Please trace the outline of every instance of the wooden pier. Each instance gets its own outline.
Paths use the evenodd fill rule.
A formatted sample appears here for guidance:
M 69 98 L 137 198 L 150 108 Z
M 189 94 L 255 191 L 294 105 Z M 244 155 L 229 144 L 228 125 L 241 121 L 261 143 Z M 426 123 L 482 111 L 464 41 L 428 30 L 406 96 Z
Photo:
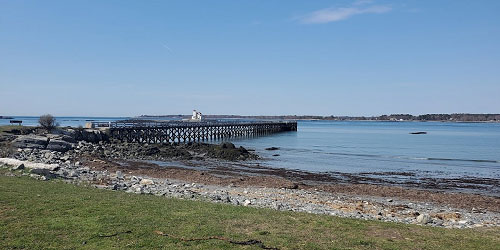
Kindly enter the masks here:
M 225 139 L 240 137 L 250 137 L 288 131 L 297 131 L 297 121 L 269 121 L 247 122 L 223 122 L 215 121 L 193 122 L 176 122 L 172 121 L 168 122 L 142 121 L 117 121 L 113 122 L 92 122 L 90 127 L 97 128 L 104 128 L 109 129 L 109 137 L 129 142 L 148 143 L 181 143 L 194 142 Z

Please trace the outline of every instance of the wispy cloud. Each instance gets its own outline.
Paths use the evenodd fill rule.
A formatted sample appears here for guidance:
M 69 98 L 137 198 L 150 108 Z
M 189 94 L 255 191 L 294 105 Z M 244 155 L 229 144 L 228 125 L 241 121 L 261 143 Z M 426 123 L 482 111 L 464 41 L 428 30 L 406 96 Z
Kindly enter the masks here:
M 173 53 L 173 50 L 165 43 L 161 43 L 162 46 L 170 52 Z
M 354 2 L 353 1 L 353 5 L 357 6 L 362 5 L 370 4 L 374 2 L 373 0 L 358 0 Z
M 335 7 L 318 10 L 308 14 L 298 19 L 300 22 L 308 24 L 313 24 L 334 22 L 344 20 L 356 15 L 373 13 L 371 14 L 379 14 L 388 12 L 392 10 L 392 7 L 384 5 L 370 5 L 374 1 L 368 0 L 358 0 L 349 6 L 345 7 Z

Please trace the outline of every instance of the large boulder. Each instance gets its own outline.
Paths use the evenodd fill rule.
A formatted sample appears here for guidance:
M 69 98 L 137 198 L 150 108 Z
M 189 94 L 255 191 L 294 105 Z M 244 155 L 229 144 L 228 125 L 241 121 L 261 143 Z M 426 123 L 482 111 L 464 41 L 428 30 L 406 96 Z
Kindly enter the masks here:
M 50 140 L 46 148 L 46 149 L 54 151 L 63 152 L 65 152 L 73 148 L 73 145 L 70 143 L 69 142 L 58 139 L 54 139 Z
M 234 144 L 230 142 L 224 142 L 220 144 L 220 147 L 223 149 L 234 149 L 236 148 Z
M 78 141 L 85 141 L 95 143 L 102 141 L 107 141 L 110 139 L 109 138 L 105 131 L 98 130 L 94 129 L 80 129 L 76 130 L 70 129 L 69 132 L 73 138 L 77 140 Z
M 48 138 L 42 136 L 32 135 L 23 135 L 25 136 L 20 136 L 16 138 L 13 142 L 13 146 L 20 148 L 29 148 L 44 149 L 47 147 L 48 143 Z
M 251 159 L 257 158 L 255 157 L 257 156 L 250 153 L 243 147 L 236 148 L 236 147 L 233 143 L 227 142 L 225 142 L 221 144 L 216 146 L 210 147 L 209 146 L 207 154 L 209 157 L 233 161 Z
M 423 224 L 427 224 L 427 223 L 431 222 L 432 219 L 431 219 L 430 215 L 426 214 L 420 214 L 416 219 L 417 223 Z
M 47 137 L 51 139 L 49 140 L 60 140 L 65 141 L 71 143 L 76 143 L 76 141 L 74 137 L 64 134 L 48 134 Z
M 60 168 L 58 164 L 52 164 L 38 163 L 27 161 L 22 161 L 17 159 L 9 158 L 0 158 L 0 164 L 4 164 L 10 166 L 18 166 L 22 164 L 26 168 L 32 170 L 36 169 L 35 172 L 40 171 L 38 172 L 49 171 L 55 171 Z

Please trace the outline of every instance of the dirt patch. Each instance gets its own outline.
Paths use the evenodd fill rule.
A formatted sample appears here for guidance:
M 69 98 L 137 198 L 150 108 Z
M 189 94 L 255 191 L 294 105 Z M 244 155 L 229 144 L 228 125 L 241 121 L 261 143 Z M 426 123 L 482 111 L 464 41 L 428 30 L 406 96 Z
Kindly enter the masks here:
M 142 175 L 157 178 L 167 178 L 180 180 L 188 182 L 202 183 L 202 184 L 226 186 L 231 185 L 237 187 L 253 186 L 258 187 L 289 188 L 294 188 L 298 186 L 295 182 L 283 178 L 270 176 L 254 176 L 238 175 L 232 174 L 232 176 L 225 175 L 224 172 L 213 171 L 211 172 L 186 169 L 175 167 L 161 167 L 155 164 L 145 162 L 129 161 L 121 161 L 119 162 L 107 160 L 86 160 L 85 165 L 91 167 L 96 170 L 107 170 L 111 172 L 117 171 L 119 170 L 125 173 L 136 175 Z
M 400 187 L 379 185 L 361 184 L 327 184 L 321 185 L 302 187 L 303 188 L 316 189 L 334 193 L 341 193 L 372 196 L 385 197 L 395 197 L 412 201 L 431 202 L 450 205 L 454 207 L 468 209 L 474 208 L 480 210 L 487 210 L 495 212 L 500 212 L 500 198 L 496 197 L 473 194 L 457 193 L 449 193 L 436 191 L 412 189 Z

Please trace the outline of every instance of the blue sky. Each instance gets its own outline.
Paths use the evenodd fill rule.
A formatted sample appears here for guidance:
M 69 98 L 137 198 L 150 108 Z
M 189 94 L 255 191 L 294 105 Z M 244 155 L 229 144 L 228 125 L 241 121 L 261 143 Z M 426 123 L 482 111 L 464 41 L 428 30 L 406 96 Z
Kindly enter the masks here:
M 278 115 L 283 114 L 344 115 L 374 115 L 394 113 L 500 113 L 500 1 L 457 1 L 431 0 L 385 1 L 381 0 L 337 1 L 119 1 L 0 1 L 0 115 L 39 115 L 45 113 L 80 116 L 131 116 L 143 114 L 188 114 L 193 108 L 208 114 Z

